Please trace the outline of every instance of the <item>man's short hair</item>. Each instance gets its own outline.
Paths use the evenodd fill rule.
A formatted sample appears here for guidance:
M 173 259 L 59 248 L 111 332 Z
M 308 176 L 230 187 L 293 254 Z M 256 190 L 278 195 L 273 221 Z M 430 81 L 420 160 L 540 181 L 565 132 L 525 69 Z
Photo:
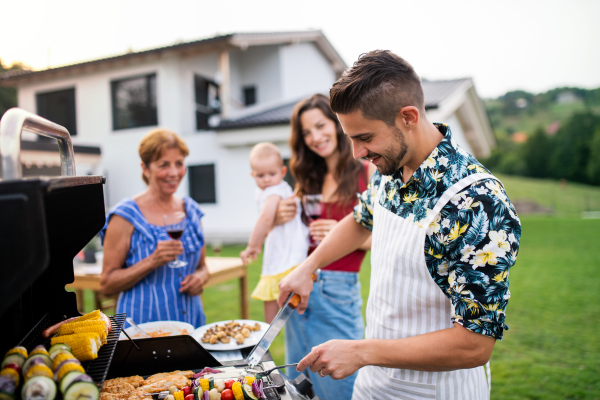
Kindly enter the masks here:
M 415 106 L 421 113 L 425 113 L 424 96 L 421 80 L 409 63 L 395 54 L 387 50 L 375 50 L 360 55 L 357 61 L 343 73 L 330 90 L 330 102 L 332 110 L 336 113 L 345 114 L 360 110 L 365 118 L 384 121 L 388 126 L 394 126 L 396 117 L 400 109 L 407 106 Z

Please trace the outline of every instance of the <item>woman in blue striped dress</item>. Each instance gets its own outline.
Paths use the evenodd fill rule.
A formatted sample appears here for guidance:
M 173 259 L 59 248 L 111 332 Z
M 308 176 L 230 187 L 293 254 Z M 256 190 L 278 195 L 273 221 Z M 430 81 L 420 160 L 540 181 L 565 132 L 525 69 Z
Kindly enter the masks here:
M 137 323 L 165 320 L 183 321 L 198 327 L 206 323 L 200 296 L 209 275 L 205 262 L 204 238 L 200 221 L 203 214 L 196 202 L 189 197 L 179 198 L 175 193 L 186 172 L 184 161 L 189 152 L 187 146 L 175 133 L 158 128 L 145 136 L 139 146 L 139 154 L 142 161 L 142 177 L 148 186 L 146 190 L 132 198 L 125 199 L 110 210 L 104 227 L 100 233 L 104 244 L 104 256 L 101 283 L 102 293 L 109 296 L 119 293 L 117 313 L 125 313 Z M 164 226 L 163 215 L 176 212 L 186 212 L 186 228 L 180 240 L 171 240 Z M 167 264 L 177 257 L 188 264 L 180 268 L 170 268 Z

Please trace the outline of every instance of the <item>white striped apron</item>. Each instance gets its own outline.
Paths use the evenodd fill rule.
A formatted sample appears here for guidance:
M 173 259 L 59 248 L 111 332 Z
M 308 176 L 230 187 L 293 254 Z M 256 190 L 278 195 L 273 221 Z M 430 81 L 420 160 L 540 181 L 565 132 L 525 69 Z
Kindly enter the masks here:
M 442 209 L 456 194 L 476 181 L 496 178 L 489 174 L 477 173 L 460 180 L 444 192 L 427 218 L 416 223 L 403 218 L 382 207 L 378 202 L 386 182 L 383 178 L 374 203 L 371 260 L 371 278 L 366 317 L 367 323 L 365 339 L 401 339 L 454 327 L 451 321 L 451 303 L 429 274 L 425 259 L 424 248 L 427 228 Z M 475 368 L 443 372 L 431 372 L 370 366 L 365 367 L 360 370 L 354 386 L 353 400 L 376 399 L 416 399 L 475 400 L 490 399 L 489 367 L 488 363 L 487 374 L 483 366 Z

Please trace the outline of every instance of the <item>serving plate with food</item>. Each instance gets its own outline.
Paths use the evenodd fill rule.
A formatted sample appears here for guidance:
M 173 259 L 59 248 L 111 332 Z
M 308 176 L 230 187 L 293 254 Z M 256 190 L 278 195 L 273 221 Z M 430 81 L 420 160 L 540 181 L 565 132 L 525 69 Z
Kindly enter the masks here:
M 260 321 L 239 319 L 233 320 L 221 321 L 205 325 L 194 330 L 191 335 L 195 339 L 206 349 L 210 351 L 224 351 L 240 349 L 255 346 L 260 340 L 270 325 Z
M 191 324 L 179 321 L 155 321 L 139 324 L 137 325 L 151 337 L 161 337 L 181 335 L 190 335 L 195 329 Z M 146 337 L 135 327 L 131 326 L 124 330 L 132 339 L 140 339 Z M 121 333 L 119 340 L 127 340 L 126 334 Z

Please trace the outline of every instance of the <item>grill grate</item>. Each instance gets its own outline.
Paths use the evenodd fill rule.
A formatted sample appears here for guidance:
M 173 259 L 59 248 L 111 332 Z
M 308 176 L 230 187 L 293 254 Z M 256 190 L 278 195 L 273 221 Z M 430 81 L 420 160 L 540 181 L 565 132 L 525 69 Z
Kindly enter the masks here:
M 101 389 L 107 375 L 118 341 L 125 320 L 126 314 L 122 313 L 110 317 L 112 324 L 112 331 L 108 334 L 107 343 L 100 348 L 96 359 L 81 363 L 87 373 L 97 384 L 100 390 Z M 45 315 L 21 341 L 19 345 L 27 348 L 28 352 L 32 350 L 36 345 L 43 344 L 49 349 L 50 340 L 42 338 L 42 332 L 48 327 L 52 325 L 48 314 Z

